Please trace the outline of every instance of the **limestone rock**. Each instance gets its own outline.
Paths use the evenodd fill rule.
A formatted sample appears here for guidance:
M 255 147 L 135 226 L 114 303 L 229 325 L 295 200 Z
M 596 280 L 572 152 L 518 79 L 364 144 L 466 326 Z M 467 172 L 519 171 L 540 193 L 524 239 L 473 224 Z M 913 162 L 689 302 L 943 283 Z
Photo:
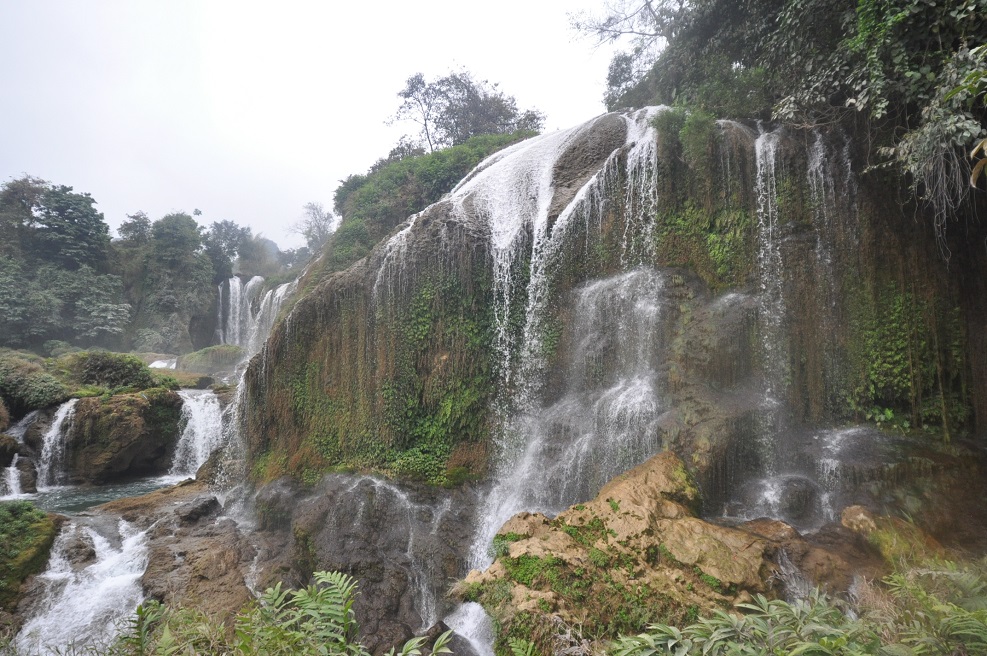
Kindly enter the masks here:
M 845 527 L 856 533 L 866 535 L 878 529 L 872 513 L 862 506 L 851 506 L 844 509 L 841 514 L 841 524 Z
M 796 530 L 781 521 L 759 520 L 736 528 L 707 523 L 693 515 L 699 500 L 699 492 L 678 456 L 664 451 L 605 485 L 594 500 L 571 507 L 552 520 L 538 513 L 518 513 L 499 530 L 500 539 L 509 541 L 506 552 L 484 572 L 472 571 L 452 592 L 463 599 L 479 599 L 504 627 L 515 620 L 556 632 L 556 624 L 581 626 L 586 637 L 641 631 L 649 622 L 686 621 L 691 616 L 731 607 L 751 598 L 752 593 L 777 594 L 780 564 L 789 560 L 806 569 L 817 581 L 849 585 L 849 578 L 839 576 L 851 569 L 838 553 L 806 542 Z M 511 593 L 505 597 L 505 584 Z

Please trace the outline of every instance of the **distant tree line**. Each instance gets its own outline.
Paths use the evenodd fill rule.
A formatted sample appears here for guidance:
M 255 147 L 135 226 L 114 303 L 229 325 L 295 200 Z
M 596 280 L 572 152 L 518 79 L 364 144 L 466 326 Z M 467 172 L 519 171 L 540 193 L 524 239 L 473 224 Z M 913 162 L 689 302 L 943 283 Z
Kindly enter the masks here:
M 216 221 L 205 229 L 187 212 L 172 213 L 153 221 L 145 212 L 131 213 L 118 229 L 119 239 L 111 239 L 109 228 L 91 195 L 27 176 L 0 185 L 0 346 L 33 348 L 42 351 L 73 346 L 174 353 L 188 351 L 210 338 L 210 324 L 215 314 L 216 285 L 236 273 L 273 276 L 303 265 L 310 255 L 309 246 L 282 252 L 275 243 L 230 220 Z

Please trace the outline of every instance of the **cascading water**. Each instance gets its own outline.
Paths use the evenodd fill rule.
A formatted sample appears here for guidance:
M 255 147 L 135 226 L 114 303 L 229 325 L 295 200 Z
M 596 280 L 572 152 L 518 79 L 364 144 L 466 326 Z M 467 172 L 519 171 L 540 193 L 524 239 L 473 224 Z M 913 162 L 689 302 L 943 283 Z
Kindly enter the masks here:
M 42 438 L 42 449 L 37 462 L 37 488 L 41 490 L 55 486 L 63 482 L 64 473 L 62 470 L 67 429 L 71 424 L 78 399 L 71 399 L 59 407 L 50 426 Z
M 758 306 L 761 359 L 765 387 L 759 431 L 759 449 L 763 468 L 768 475 L 774 473 L 774 436 L 782 429 L 780 425 L 787 357 L 787 347 L 783 325 L 786 309 L 784 293 L 783 264 L 780 224 L 782 219 L 778 205 L 776 164 L 778 147 L 781 136 L 780 130 L 766 132 L 762 126 L 755 142 L 758 243 Z
M 481 512 L 481 524 L 471 557 L 474 567 L 489 559 L 487 549 L 497 530 L 516 512 L 524 510 L 555 514 L 577 501 L 591 498 L 608 480 L 645 460 L 659 449 L 657 422 L 666 405 L 662 397 L 663 377 L 659 371 L 663 349 L 663 276 L 652 269 L 642 268 L 585 285 L 575 293 L 572 331 L 566 352 L 573 354 L 566 367 L 564 391 L 557 400 L 542 407 L 532 408 L 515 423 L 529 437 L 524 451 L 501 476 L 492 489 Z
M 15 454 L 9 466 L 4 469 L 3 479 L 0 482 L 0 500 L 13 499 L 17 498 L 23 495 L 21 484 L 21 474 L 18 468 L 19 454 Z
M 178 392 L 183 400 L 182 413 L 180 421 L 180 434 L 169 475 L 174 476 L 194 476 L 199 467 L 207 460 L 211 453 L 222 445 L 223 431 L 222 411 L 217 397 L 212 390 L 191 390 L 183 389 Z
M 108 646 L 121 630 L 120 620 L 132 612 L 143 600 L 140 578 L 146 568 L 148 555 L 146 535 L 122 520 L 107 537 L 93 527 L 74 522 L 64 527 L 55 542 L 46 570 L 37 577 L 45 589 L 16 638 L 15 644 L 19 653 L 42 654 L 62 654 L 77 648 L 85 649 Z M 91 547 L 91 557 L 83 564 L 73 563 L 72 551 L 78 552 L 80 542 Z
M 246 335 L 247 339 L 242 345 L 250 356 L 260 352 L 273 327 L 284 300 L 294 292 L 297 287 L 298 279 L 267 291 L 261 300 L 256 313 L 252 315 Z
M 253 309 L 253 305 L 264 282 L 264 278 L 260 276 L 253 276 L 245 285 L 240 277 L 234 276 L 226 282 L 228 289 L 224 305 L 223 300 L 223 285 L 219 286 L 220 310 L 218 334 L 221 343 L 247 347 L 255 315 Z

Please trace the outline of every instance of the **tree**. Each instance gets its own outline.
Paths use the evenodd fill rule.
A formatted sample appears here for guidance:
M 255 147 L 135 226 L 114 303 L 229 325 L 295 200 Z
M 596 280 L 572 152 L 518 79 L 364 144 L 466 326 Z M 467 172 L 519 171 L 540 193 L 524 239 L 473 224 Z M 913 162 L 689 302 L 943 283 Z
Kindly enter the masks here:
M 397 94 L 403 101 L 392 120 L 410 120 L 421 126 L 420 137 L 432 153 L 438 148 L 461 144 L 471 137 L 483 134 L 507 134 L 522 130 L 540 131 L 545 117 L 536 110 L 519 111 L 515 98 L 498 90 L 497 85 L 484 80 L 477 80 L 466 70 L 451 73 L 433 82 L 427 82 L 421 72 L 409 77 L 404 88 Z M 406 149 L 413 144 L 403 139 Z
M 868 144 L 882 144 L 867 155 L 870 163 L 893 166 L 902 174 L 917 200 L 930 207 L 940 237 L 947 216 L 955 216 L 960 205 L 970 200 L 970 164 L 966 156 L 987 134 L 987 106 L 975 102 L 982 90 L 963 83 L 987 75 L 983 52 L 973 46 L 987 42 L 987 0 L 957 0 L 950 2 L 917 0 L 750 0 L 740 3 L 729 0 L 614 0 L 602 16 L 576 19 L 573 25 L 601 41 L 629 39 L 633 50 L 619 54 L 610 66 L 608 107 L 664 103 L 684 105 L 729 118 L 771 118 L 811 125 L 854 124 L 869 131 Z
M 128 220 L 121 223 L 118 229 L 118 233 L 121 239 L 135 246 L 142 246 L 148 243 L 151 237 L 151 222 L 147 214 L 142 211 L 138 211 L 133 214 L 127 215 Z
M 252 238 L 251 229 L 247 227 L 242 227 L 232 221 L 226 220 L 213 223 L 203 238 L 205 253 L 212 263 L 215 272 L 214 281 L 229 279 L 233 274 L 233 261 L 237 256 L 243 244 L 247 242 Z
M 242 244 L 250 240 L 252 236 L 250 228 L 241 226 L 229 219 L 217 222 L 213 222 L 205 236 L 205 242 L 207 246 L 211 243 L 220 249 L 228 258 L 232 259 L 236 257 Z
M 46 187 L 32 210 L 32 218 L 28 235 L 29 251 L 40 260 L 56 263 L 73 270 L 83 265 L 98 267 L 105 261 L 109 239 L 109 229 L 101 213 L 94 208 L 95 200 L 87 193 L 74 193 L 72 187 L 59 185 Z
M 20 258 L 23 254 L 23 248 L 33 216 L 34 209 L 40 204 L 40 199 L 50 184 L 44 180 L 25 175 L 24 177 L 6 182 L 0 189 L 0 253 Z
M 241 245 L 237 266 L 238 272 L 256 275 L 269 276 L 277 273 L 281 270 L 280 257 L 280 250 L 275 242 L 258 234 Z
M 312 253 L 320 252 L 324 245 L 336 228 L 339 222 L 337 217 L 331 211 L 327 211 L 321 203 L 309 202 L 304 205 L 304 213 L 303 218 L 292 226 L 291 232 L 301 235 L 306 239 L 308 250 Z
M 202 243 L 201 228 L 191 216 L 182 212 L 167 215 L 152 224 L 152 244 L 157 257 L 173 265 L 188 259 L 200 250 Z

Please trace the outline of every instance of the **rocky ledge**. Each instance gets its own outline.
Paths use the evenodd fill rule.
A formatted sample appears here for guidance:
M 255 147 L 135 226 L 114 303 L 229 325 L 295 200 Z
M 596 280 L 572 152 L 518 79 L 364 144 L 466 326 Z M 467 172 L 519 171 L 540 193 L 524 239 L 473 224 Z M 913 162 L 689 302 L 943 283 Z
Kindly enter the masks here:
M 494 543 L 496 560 L 485 572 L 473 571 L 452 592 L 462 601 L 479 601 L 499 623 L 504 648 L 509 637 L 531 638 L 547 653 L 640 630 L 651 622 L 682 622 L 747 601 L 755 593 L 782 595 L 786 582 L 804 574 L 814 584 L 833 590 L 847 589 L 852 572 L 877 572 L 881 561 L 853 531 L 834 526 L 828 533 L 831 544 L 839 543 L 839 549 L 810 544 L 796 530 L 780 521 L 761 519 L 736 527 L 719 526 L 697 518 L 699 493 L 682 462 L 672 452 L 665 452 L 609 482 L 594 500 L 573 506 L 553 519 L 540 514 L 519 513 L 502 527 Z

